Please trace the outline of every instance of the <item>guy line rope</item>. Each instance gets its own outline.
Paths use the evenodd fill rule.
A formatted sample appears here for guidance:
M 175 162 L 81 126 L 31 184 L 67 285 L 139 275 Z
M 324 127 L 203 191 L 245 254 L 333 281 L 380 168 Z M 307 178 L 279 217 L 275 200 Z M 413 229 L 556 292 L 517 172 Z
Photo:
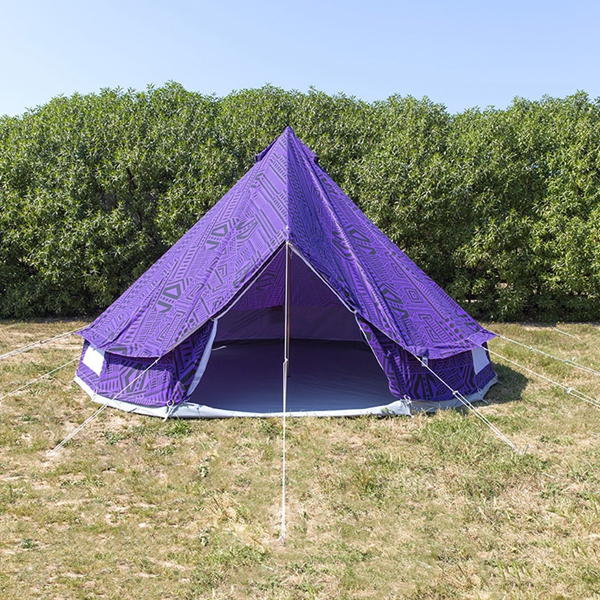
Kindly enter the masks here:
M 99 408 L 89 417 L 48 453 L 48 455 L 52 455 L 65 445 L 80 431 L 89 423 L 93 420 L 103 411 L 107 408 L 108 404 L 106 403 Z M 115 400 L 119 397 L 134 383 L 155 365 L 156 365 L 162 357 L 159 357 L 141 373 L 127 384 L 113 399 Z
M 522 451 L 504 434 L 493 424 L 460 392 L 454 389 L 447 383 L 436 373 L 429 366 L 425 361 L 418 357 L 417 358 L 423 367 L 424 367 L 430 372 L 446 387 L 452 392 L 453 396 L 457 398 L 462 404 L 472 412 L 486 425 L 503 441 L 517 453 L 522 455 L 527 451 L 527 447 Z
M 600 401 L 578 390 L 555 381 L 546 376 L 541 374 L 510 359 L 498 353 L 488 349 L 489 353 L 501 359 L 546 381 L 554 385 L 563 389 L 568 394 L 600 409 Z
M 573 360 L 565 359 L 558 357 L 531 346 L 499 334 L 494 334 L 499 338 L 537 353 L 549 358 L 563 363 L 595 375 L 600 376 L 600 372 L 584 365 L 582 365 Z
M 8 357 L 28 351 L 45 344 L 53 341 L 60 338 L 70 336 L 81 330 L 79 328 L 72 331 L 60 334 L 57 335 L 51 338 L 30 343 L 3 354 L 0 355 L 0 360 Z
M 89 423 L 97 417 L 109 404 L 103 404 L 89 417 L 47 454 L 52 455 L 65 445 L 80 431 Z M 74 358 L 66 363 L 16 388 L 0 397 L 0 401 L 32 385 L 79 360 L 79 358 Z M 80 330 L 78 329 L 72 331 L 60 334 L 51 338 L 26 345 L 4 354 L 0 355 L 0 359 L 27 351 L 44 344 L 63 337 L 69 336 Z M 126 390 L 156 364 L 161 359 L 159 357 L 141 373 L 131 381 L 115 396 L 115 400 L 121 396 Z
M 15 349 L 4 354 L 0 355 L 0 360 L 5 358 L 31 350 L 42 345 L 53 341 L 60 338 L 70 336 L 79 331 L 79 328 L 71 331 L 59 334 L 51 338 L 30 343 Z M 38 382 L 78 360 L 77 357 L 60 366 L 24 384 L 1 396 L 0 397 L 0 401 Z
M 75 358 L 43 375 L 38 377 L 7 393 L 0 397 L 0 402 L 7 397 L 12 395 L 47 377 L 73 363 L 80 359 L 79 358 Z

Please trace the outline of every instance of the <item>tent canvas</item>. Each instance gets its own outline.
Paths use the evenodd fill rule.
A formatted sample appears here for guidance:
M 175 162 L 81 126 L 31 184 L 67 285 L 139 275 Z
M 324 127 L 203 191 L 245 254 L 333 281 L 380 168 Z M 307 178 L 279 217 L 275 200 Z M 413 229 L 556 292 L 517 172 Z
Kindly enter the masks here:
M 85 338 L 76 380 L 96 401 L 134 412 L 164 416 L 197 417 L 281 414 L 272 391 L 260 393 L 261 386 L 274 377 L 281 381 L 285 316 L 289 317 L 291 342 L 290 414 L 344 414 L 389 413 L 401 414 L 459 405 L 458 393 L 471 400 L 480 399 L 496 380 L 485 345 L 494 335 L 479 325 L 397 247 L 352 202 L 319 165 L 317 156 L 288 129 L 257 157 L 256 163 L 209 212 L 97 319 L 79 333 Z M 281 350 L 279 367 L 273 376 L 276 355 L 277 339 Z M 226 382 L 237 381 L 239 389 L 232 391 Z

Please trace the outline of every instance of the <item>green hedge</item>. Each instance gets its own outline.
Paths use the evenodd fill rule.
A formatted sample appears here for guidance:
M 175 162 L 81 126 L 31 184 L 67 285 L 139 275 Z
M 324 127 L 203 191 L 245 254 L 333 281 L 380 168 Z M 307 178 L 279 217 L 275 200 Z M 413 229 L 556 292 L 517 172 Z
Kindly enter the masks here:
M 505 110 L 475 109 L 454 115 L 430 100 L 396 96 L 370 104 L 344 95 L 330 96 L 312 89 L 307 94 L 270 87 L 236 92 L 222 98 L 189 92 L 175 83 L 141 92 L 106 89 L 97 94 L 59 97 L 18 117 L 0 118 L 0 317 L 88 314 L 106 307 L 215 203 L 253 164 L 255 154 L 269 144 L 289 124 L 319 155 L 323 166 L 367 215 L 427 272 L 476 317 L 489 319 L 596 320 L 600 311 L 600 104 L 581 92 L 564 99 L 516 100 Z

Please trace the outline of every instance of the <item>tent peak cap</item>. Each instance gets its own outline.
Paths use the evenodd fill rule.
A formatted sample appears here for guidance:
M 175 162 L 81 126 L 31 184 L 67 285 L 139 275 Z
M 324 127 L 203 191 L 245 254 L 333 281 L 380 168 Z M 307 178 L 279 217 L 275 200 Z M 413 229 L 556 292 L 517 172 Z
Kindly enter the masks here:
M 255 155 L 255 162 L 259 162 L 266 158 L 275 147 L 283 147 L 288 154 L 292 146 L 304 153 L 312 162 L 319 163 L 319 156 L 313 151 L 297 136 L 292 127 L 289 125 L 285 127 L 282 133 L 261 152 Z
M 295 134 L 291 126 L 287 125 L 282 133 L 265 148 L 260 152 L 255 155 L 255 162 L 259 162 L 263 160 L 269 153 L 273 147 L 282 143 L 286 143 L 288 148 L 291 140 L 296 140 L 302 144 Z

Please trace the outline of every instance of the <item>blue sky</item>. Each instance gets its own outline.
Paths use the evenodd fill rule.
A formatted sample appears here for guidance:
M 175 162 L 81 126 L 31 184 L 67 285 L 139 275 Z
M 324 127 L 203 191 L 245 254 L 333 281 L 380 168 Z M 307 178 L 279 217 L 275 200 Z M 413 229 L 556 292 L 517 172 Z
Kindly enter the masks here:
M 96 92 L 105 87 L 145 89 L 148 84 L 159 86 L 170 80 L 180 82 L 188 90 L 223 96 L 236 89 L 260 87 L 267 83 L 289 90 L 307 91 L 311 86 L 330 94 L 341 92 L 369 101 L 384 99 L 393 94 L 423 96 L 444 104 L 452 114 L 476 106 L 505 108 L 515 96 L 538 100 L 544 95 L 562 97 L 583 89 L 593 98 L 600 96 L 600 3 L 596 0 L 547 1 L 531 0 L 476 1 L 458 0 L 362 0 L 243 1 L 239 0 L 97 0 L 91 3 L 78 1 L 0 0 L 0 114 L 17 115 L 58 95 Z

